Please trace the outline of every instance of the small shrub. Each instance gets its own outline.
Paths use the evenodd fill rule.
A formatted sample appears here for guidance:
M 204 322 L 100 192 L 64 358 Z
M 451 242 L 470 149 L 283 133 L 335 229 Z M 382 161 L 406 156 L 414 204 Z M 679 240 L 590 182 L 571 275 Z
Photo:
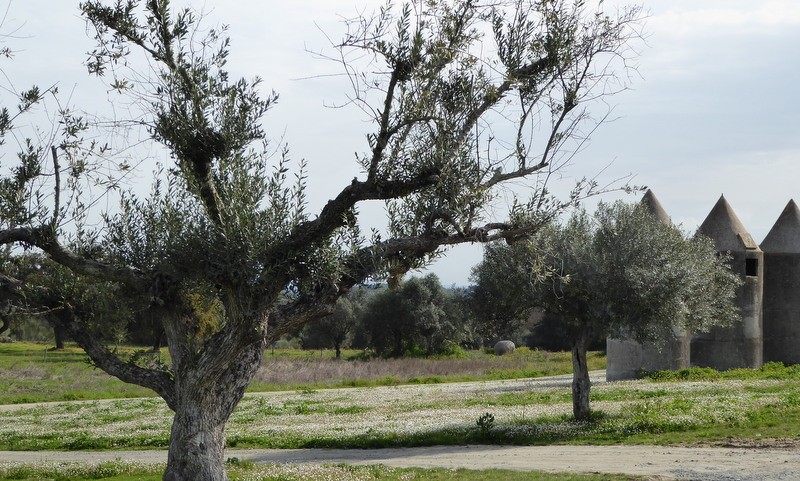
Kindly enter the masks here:
M 490 438 L 495 425 L 495 418 L 493 414 L 488 412 L 486 412 L 477 419 L 476 423 L 478 434 L 479 439 L 486 439 Z
M 457 343 L 451 340 L 447 340 L 442 343 L 440 350 L 440 355 L 444 357 L 450 357 L 460 359 L 465 359 L 469 357 L 468 353 Z
M 252 469 L 256 466 L 252 461 L 242 460 L 237 457 L 231 457 L 226 460 L 226 464 L 230 466 L 234 466 L 243 469 Z

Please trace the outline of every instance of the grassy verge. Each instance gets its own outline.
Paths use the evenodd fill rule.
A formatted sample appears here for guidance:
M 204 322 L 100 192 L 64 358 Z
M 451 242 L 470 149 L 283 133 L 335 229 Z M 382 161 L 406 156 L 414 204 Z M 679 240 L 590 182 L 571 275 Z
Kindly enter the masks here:
M 430 384 L 461 381 L 473 381 L 537 377 L 571 372 L 571 362 L 568 353 L 552 353 L 521 348 L 511 355 L 499 357 L 479 351 L 469 352 L 464 358 L 427 358 L 362 360 L 358 358 L 359 351 L 347 351 L 344 356 L 350 360 L 335 361 L 332 351 L 269 350 L 249 391 L 254 392 L 351 387 L 385 386 L 404 384 Z M 155 396 L 152 391 L 122 382 L 91 366 L 85 353 L 74 345 L 62 350 L 49 350 L 46 345 L 30 343 L 0 344 L 0 404 L 10 404 L 57 401 L 112 399 Z M 605 368 L 605 358 L 599 353 L 592 353 L 589 360 L 591 369 Z M 133 356 L 137 348 L 125 347 L 120 349 L 123 355 Z M 161 362 L 169 362 L 165 349 L 158 357 Z
M 257 466 L 247 463 L 229 463 L 228 469 L 231 481 L 325 481 L 333 479 L 344 481 L 371 481 L 375 480 L 396 481 L 532 481 L 634 481 L 648 479 L 644 477 L 624 475 L 578 474 L 562 474 L 500 470 L 490 470 L 393 468 L 384 466 L 306 465 L 273 465 Z M 0 480 L 34 480 L 49 479 L 57 481 L 75 481 L 89 479 L 100 479 L 112 481 L 160 481 L 163 466 L 118 462 L 96 464 L 65 464 L 0 466 Z

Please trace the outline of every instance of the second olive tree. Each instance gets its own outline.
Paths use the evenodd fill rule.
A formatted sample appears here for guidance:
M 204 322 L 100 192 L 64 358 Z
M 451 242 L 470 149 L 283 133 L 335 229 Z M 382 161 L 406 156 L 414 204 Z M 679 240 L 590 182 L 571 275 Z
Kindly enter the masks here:
M 642 206 L 619 202 L 611 205 L 601 203 L 593 217 L 582 210 L 574 213 L 565 223 L 548 226 L 529 240 L 508 245 L 496 244 L 486 246 L 483 262 L 473 270 L 473 281 L 485 292 L 494 296 L 496 305 L 519 316 L 537 307 L 562 319 L 572 344 L 573 378 L 573 412 L 576 419 L 587 419 L 590 414 L 589 401 L 590 383 L 586 356 L 591 339 L 616 333 L 641 341 L 664 339 L 674 336 L 674 328 L 679 326 L 691 330 L 703 330 L 712 325 L 732 323 L 739 315 L 734 303 L 735 290 L 741 280 L 729 270 L 726 257 L 717 255 L 713 243 L 705 238 L 688 238 L 675 227 L 658 221 Z

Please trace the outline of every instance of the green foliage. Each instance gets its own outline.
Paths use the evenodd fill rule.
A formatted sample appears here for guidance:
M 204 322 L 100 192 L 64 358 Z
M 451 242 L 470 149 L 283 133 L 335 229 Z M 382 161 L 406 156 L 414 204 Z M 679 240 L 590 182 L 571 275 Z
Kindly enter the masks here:
M 15 320 L 11 324 L 11 331 L 18 340 L 42 341 L 42 327 L 49 326 L 50 332 L 48 337 L 52 338 L 54 329 L 64 335 L 66 327 L 73 315 L 78 318 L 102 340 L 118 344 L 127 341 L 127 328 L 132 320 L 134 310 L 141 308 L 141 298 L 122 294 L 122 285 L 114 282 L 97 282 L 78 274 L 39 254 L 25 253 L 9 259 L 3 267 L 6 273 L 21 281 L 22 287 L 11 302 L 13 307 L 9 316 Z
M 720 372 L 712 368 L 693 367 L 693 368 L 682 369 L 674 371 L 659 371 L 644 373 L 643 377 L 657 382 L 666 381 L 664 382 L 683 381 L 699 381 L 716 380 L 721 379 Z
M 473 268 L 472 277 L 474 284 L 469 291 L 470 305 L 479 321 L 480 331 L 486 339 L 499 338 L 506 339 L 515 338 L 518 331 L 527 320 L 532 306 L 526 302 L 522 302 L 518 292 L 526 292 L 526 286 L 518 283 L 522 279 L 517 279 L 509 273 L 515 273 L 521 264 L 535 261 L 535 256 L 526 252 L 525 244 L 515 244 L 514 248 L 494 244 L 486 247 L 484 251 L 483 262 Z M 535 282 L 535 278 L 528 281 Z M 529 257 L 529 260 L 522 257 Z
M 687 238 L 676 228 L 655 218 L 645 206 L 617 202 L 611 205 L 601 203 L 592 218 L 583 210 L 576 211 L 563 225 L 550 224 L 527 241 L 504 246 L 497 244 L 485 247 L 484 261 L 472 271 L 481 297 L 496 296 L 498 300 L 490 307 L 517 318 L 536 308 L 556 317 L 563 323 L 566 337 L 571 341 L 575 367 L 574 414 L 579 419 L 589 416 L 589 385 L 585 355 L 594 340 L 611 335 L 645 341 L 672 339 L 679 330 L 707 330 L 711 325 L 733 323 L 739 315 L 734 303 L 735 290 L 742 282 L 730 271 L 726 256 L 718 256 L 712 243 L 706 238 Z
M 467 351 L 460 345 L 454 341 L 450 340 L 446 340 L 441 343 L 439 350 L 439 355 L 446 357 L 454 358 L 459 359 L 464 359 L 469 357 Z
M 346 347 L 352 336 L 352 332 L 357 326 L 365 305 L 367 293 L 364 289 L 355 289 L 347 296 L 338 299 L 333 312 L 327 316 L 307 324 L 300 335 L 303 347 L 307 349 L 334 348 L 337 359 L 341 357 L 341 348 Z

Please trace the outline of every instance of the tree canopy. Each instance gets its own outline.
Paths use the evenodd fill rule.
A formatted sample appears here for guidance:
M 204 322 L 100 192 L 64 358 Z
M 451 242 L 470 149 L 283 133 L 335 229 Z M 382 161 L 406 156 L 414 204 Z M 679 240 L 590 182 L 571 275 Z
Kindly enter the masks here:
M 717 254 L 713 242 L 704 237 L 687 237 L 676 228 L 653 217 L 645 207 L 618 202 L 610 205 L 601 203 L 593 217 L 579 209 L 563 224 L 553 224 L 539 231 L 527 241 L 511 245 L 493 244 L 485 247 L 484 261 L 473 271 L 474 282 L 490 297 L 495 297 L 498 308 L 521 315 L 536 306 L 562 319 L 572 344 L 574 372 L 573 393 L 575 418 L 586 418 L 589 414 L 589 380 L 585 359 L 589 343 L 598 336 L 616 335 L 643 341 L 673 338 L 676 326 L 691 331 L 707 330 L 711 325 L 734 323 L 738 315 L 733 299 L 740 280 L 729 268 L 726 257 Z
M 332 311 L 336 300 L 365 279 L 386 277 L 395 281 L 455 244 L 520 239 L 535 232 L 579 198 L 596 190 L 594 182 L 582 182 L 562 200 L 549 195 L 548 180 L 571 159 L 595 124 L 587 112 L 591 101 L 620 89 L 614 60 L 630 58 L 629 41 L 638 36 L 639 8 L 625 8 L 611 15 L 582 1 L 422 1 L 382 7 L 375 15 L 353 19 L 338 49 L 343 60 L 359 52 L 367 65 L 342 61 L 354 87 L 350 103 L 360 108 L 372 125 L 363 151 L 357 155 L 355 177 L 315 213 L 307 205 L 304 162 L 298 162 L 296 179 L 288 175 L 293 164 L 285 148 L 275 155 L 260 121 L 277 102 L 277 94 L 260 95 L 260 80 L 233 79 L 226 70 L 230 45 L 224 28 L 204 28 L 195 9 L 174 9 L 168 0 L 90 0 L 79 5 L 98 44 L 87 60 L 88 73 L 104 78 L 120 100 L 141 109 L 129 119 L 114 119 L 112 133 L 129 126 L 146 128 L 151 141 L 165 152 L 148 197 L 123 189 L 118 208 L 103 210 L 96 201 L 100 191 L 119 188 L 119 179 L 141 164 L 95 139 L 95 126 L 67 107 L 59 108 L 58 133 L 39 141 L 36 135 L 22 141 L 16 163 L 5 159 L 0 180 L 0 242 L 12 257 L 19 248 L 38 250 L 86 283 L 113 283 L 120 295 L 144 298 L 148 314 L 162 323 L 172 364 L 148 369 L 120 360 L 84 316 L 77 299 L 62 295 L 60 322 L 100 368 L 123 380 L 154 389 L 175 412 L 165 480 L 224 479 L 224 425 L 258 368 L 266 343 Z M 374 200 L 387 202 L 387 226 L 384 232 L 362 233 L 358 205 Z M 530 189 L 504 213 L 496 201 L 503 185 L 524 180 Z M 8 106 L 0 116 L 0 136 L 26 139 Z M 44 100 L 44 92 L 34 88 L 3 105 L 19 104 L 19 116 Z M 17 294 L 28 286 L 4 272 L 3 288 Z M 346 161 L 349 153 L 330 153 L 337 163 Z M 501 140 L 498 132 L 512 132 Z

